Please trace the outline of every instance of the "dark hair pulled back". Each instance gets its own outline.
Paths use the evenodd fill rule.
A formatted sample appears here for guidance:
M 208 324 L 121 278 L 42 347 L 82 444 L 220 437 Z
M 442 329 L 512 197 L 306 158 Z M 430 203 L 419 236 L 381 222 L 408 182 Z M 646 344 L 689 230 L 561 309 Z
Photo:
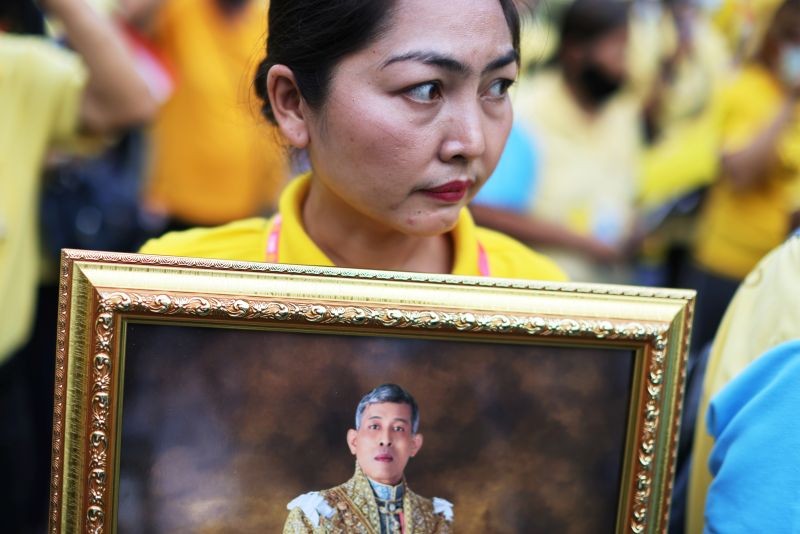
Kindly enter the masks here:
M 44 35 L 44 20 L 42 14 L 32 0 L 3 0 L 0 3 L 0 24 L 4 25 L 9 32 L 25 34 Z
M 256 93 L 263 102 L 262 113 L 272 123 L 276 123 L 267 89 L 267 74 L 273 65 L 286 65 L 293 73 L 302 97 L 312 109 L 320 109 L 326 99 L 332 72 L 336 64 L 343 58 L 364 48 L 384 31 L 388 25 L 397 0 L 271 0 L 269 10 L 269 34 L 267 39 L 266 56 L 259 64 L 255 79 Z M 511 32 L 514 49 L 518 52 L 520 24 L 518 12 L 513 0 L 499 0 Z

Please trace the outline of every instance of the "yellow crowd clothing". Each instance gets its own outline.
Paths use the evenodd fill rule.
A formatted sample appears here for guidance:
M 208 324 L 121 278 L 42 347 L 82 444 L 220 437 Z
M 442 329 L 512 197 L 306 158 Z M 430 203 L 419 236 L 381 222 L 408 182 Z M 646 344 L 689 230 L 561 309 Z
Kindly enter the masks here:
M 0 332 L 0 363 L 10 356 L 27 338 L 31 328 L 39 270 L 38 208 L 42 164 L 49 148 L 56 146 L 72 146 L 79 142 L 79 114 L 87 73 L 78 56 L 56 47 L 40 38 L 19 36 L 0 33 L 0 159 L 0 302 L 4 303 Z
M 783 242 L 789 231 L 790 215 L 800 204 L 797 185 L 800 181 L 800 107 L 798 107 L 796 121 L 782 133 L 777 149 L 778 162 L 761 182 L 745 191 L 736 191 L 723 175 L 712 186 L 700 218 L 695 254 L 696 261 L 704 269 L 713 274 L 741 280 L 765 254 Z M 747 146 L 775 119 L 785 99 L 777 80 L 765 69 L 757 64 L 746 67 L 734 81 L 719 94 L 718 101 L 712 105 L 720 146 L 719 152 L 734 152 Z
M 555 52 L 558 42 L 557 35 L 558 31 L 546 17 L 542 16 L 526 15 L 523 19 L 520 39 L 520 65 L 523 73 L 534 71 L 551 59 Z M 516 91 L 516 85 L 512 88 Z
M 649 147 L 643 153 L 641 162 L 642 178 L 639 201 L 643 209 L 657 208 L 667 202 L 713 182 L 719 171 L 719 155 L 716 140 L 717 133 L 714 122 L 709 113 L 677 123 L 666 130 L 657 144 Z
M 668 124 L 702 113 L 716 87 L 727 78 L 731 65 L 731 57 L 723 36 L 707 15 L 700 13 L 695 14 L 688 22 L 691 26 L 691 47 L 676 57 L 680 46 L 680 38 L 673 13 L 669 10 L 660 9 L 648 17 L 634 16 L 630 25 L 629 68 L 629 78 L 636 92 L 644 99 L 648 99 L 656 84 L 664 85 L 661 100 L 661 122 Z M 663 63 L 668 60 L 672 62 L 672 72 L 669 80 L 661 82 Z
M 153 43 L 175 74 L 175 91 L 159 112 L 152 128 L 152 161 L 145 193 L 147 203 L 152 209 L 189 224 L 214 225 L 260 214 L 272 209 L 287 175 L 285 156 L 274 130 L 258 112 L 259 100 L 252 89 L 255 69 L 263 53 L 266 30 L 266 13 L 264 0 L 253 0 L 233 18 L 223 15 L 215 0 L 167 0 L 159 13 L 153 33 Z
M 515 103 L 516 117 L 531 129 L 540 150 L 541 163 L 536 190 L 530 209 L 532 215 L 562 225 L 577 233 L 610 243 L 620 243 L 625 239 L 633 224 L 641 143 L 638 114 L 639 108 L 635 98 L 627 94 L 616 95 L 592 116 L 579 107 L 560 73 L 554 70 L 545 70 L 521 82 Z M 600 282 L 621 281 L 619 277 L 575 252 L 545 249 L 544 253 L 555 259 L 573 280 Z
M 673 60 L 678 50 L 680 39 L 673 14 L 670 10 L 662 10 L 658 20 L 647 21 L 638 16 L 632 25 L 630 53 L 631 61 L 630 76 L 643 99 L 649 98 L 656 83 L 662 84 L 660 102 L 657 117 L 660 134 L 656 142 L 645 149 L 642 158 L 642 180 L 639 200 L 644 207 L 657 207 L 694 189 L 711 183 L 716 176 L 718 159 L 714 124 L 708 111 L 711 100 L 717 89 L 729 80 L 731 73 L 731 57 L 723 37 L 708 15 L 698 11 L 691 19 L 691 47 L 674 59 L 670 80 L 661 81 L 661 69 L 665 60 Z
M 666 93 L 663 98 L 661 121 L 667 125 L 692 117 L 696 117 L 704 112 L 717 88 L 722 86 L 730 77 L 732 60 L 722 36 L 712 23 L 701 15 L 697 15 L 692 21 L 692 49 L 675 62 L 673 78 L 666 89 Z M 674 54 L 678 46 L 676 31 L 673 24 L 667 38 L 673 41 L 670 45 L 670 54 Z
M 800 338 L 800 307 L 796 304 L 800 299 L 800 236 L 795 236 L 780 247 L 766 256 L 744 280 L 731 303 L 716 334 L 712 348 L 704 381 L 695 430 L 687 507 L 687 533 L 702 533 L 706 494 L 712 480 L 708 462 L 714 442 L 707 430 L 706 416 L 710 400 L 752 362 L 769 349 L 789 340 Z
M 719 8 L 713 13 L 713 21 L 724 36 L 730 50 L 738 60 L 746 59 L 752 56 L 762 42 L 776 10 L 783 0 L 721 0 Z
M 507 236 L 487 229 L 476 227 L 468 211 L 464 208 L 452 233 L 455 251 L 452 274 L 477 276 L 481 274 L 479 267 L 479 243 L 485 250 L 491 276 L 507 278 L 518 278 L 563 281 L 566 276 L 552 261 Z M 266 259 L 267 244 L 275 222 L 274 219 L 252 218 L 209 229 L 193 229 L 182 232 L 173 232 L 145 244 L 140 252 L 148 254 L 171 255 L 260 262 Z M 302 224 L 302 206 L 308 191 L 310 176 L 306 175 L 292 181 L 281 196 L 279 205 L 280 233 L 277 255 L 280 263 L 326 266 L 334 266 L 332 262 L 308 236 Z
M 671 52 L 673 25 L 669 11 L 657 3 L 642 3 L 631 10 L 628 27 L 627 68 L 627 77 L 629 88 L 644 102 L 649 98 L 657 81 L 660 77 L 660 73 L 662 62 Z

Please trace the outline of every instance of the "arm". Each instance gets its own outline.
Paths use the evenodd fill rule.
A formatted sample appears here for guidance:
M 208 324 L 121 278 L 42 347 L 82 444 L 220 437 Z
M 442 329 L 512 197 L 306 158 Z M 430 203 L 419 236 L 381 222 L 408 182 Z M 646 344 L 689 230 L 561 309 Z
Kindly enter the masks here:
M 800 93 L 800 89 L 795 89 L 788 95 L 776 116 L 768 126 L 749 145 L 738 151 L 723 154 L 721 159 L 722 171 L 736 190 L 745 190 L 763 181 L 771 167 L 777 163 L 778 155 L 776 151 L 778 143 L 783 132 L 793 121 L 797 105 L 797 98 Z
M 533 217 L 484 205 L 472 204 L 470 210 L 478 224 L 503 232 L 521 241 L 537 246 L 556 247 L 579 252 L 599 262 L 614 262 L 622 259 L 622 251 L 599 241 L 576 233 L 560 225 L 552 223 Z
M 100 16 L 83 0 L 48 0 L 42 3 L 44 9 L 62 21 L 68 39 L 74 50 L 81 55 L 88 69 L 89 79 L 82 98 L 79 121 L 81 129 L 88 133 L 106 133 L 128 126 L 146 122 L 156 113 L 156 102 L 148 87 L 136 71 L 131 57 L 124 43 L 110 21 Z

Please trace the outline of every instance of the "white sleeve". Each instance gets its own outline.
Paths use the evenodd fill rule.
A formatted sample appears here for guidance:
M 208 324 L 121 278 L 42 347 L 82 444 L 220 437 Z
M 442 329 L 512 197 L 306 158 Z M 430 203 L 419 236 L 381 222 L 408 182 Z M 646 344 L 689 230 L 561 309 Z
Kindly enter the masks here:
M 333 517 L 335 511 L 326 501 L 320 492 L 310 492 L 305 494 L 301 495 L 294 499 L 287 505 L 287 509 L 291 511 L 295 508 L 300 508 L 306 517 L 312 522 L 315 527 L 318 527 L 320 522 L 320 516 L 327 518 Z

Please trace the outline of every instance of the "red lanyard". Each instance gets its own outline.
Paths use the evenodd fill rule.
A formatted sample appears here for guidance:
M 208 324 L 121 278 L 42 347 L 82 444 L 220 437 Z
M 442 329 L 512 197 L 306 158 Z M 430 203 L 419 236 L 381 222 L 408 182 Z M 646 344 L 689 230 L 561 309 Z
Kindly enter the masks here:
M 267 241 L 266 254 L 266 261 L 270 263 L 279 263 L 279 247 L 282 222 L 282 218 L 279 213 L 273 218 L 272 227 Z M 488 256 L 482 244 L 478 243 L 478 269 L 481 276 L 490 276 L 490 270 Z
M 266 262 L 273 263 L 279 263 L 279 245 L 282 222 L 282 218 L 280 214 L 276 214 L 273 219 L 272 228 L 267 241 L 266 254 Z
M 478 266 L 479 272 L 481 276 L 490 277 L 490 269 L 489 265 L 488 256 L 484 248 L 480 242 L 478 242 Z

